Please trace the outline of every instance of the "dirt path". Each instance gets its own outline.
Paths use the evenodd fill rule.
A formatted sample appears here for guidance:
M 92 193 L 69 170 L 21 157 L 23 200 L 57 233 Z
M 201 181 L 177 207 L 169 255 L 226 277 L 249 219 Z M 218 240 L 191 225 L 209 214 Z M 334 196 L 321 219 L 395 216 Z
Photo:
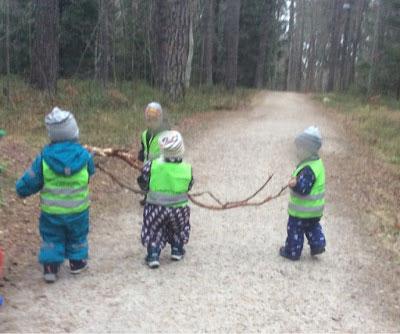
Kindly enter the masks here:
M 292 263 L 276 255 L 285 237 L 287 196 L 261 208 L 240 209 L 216 213 L 193 207 L 192 214 L 192 237 L 187 249 L 187 256 L 182 263 L 170 263 L 167 249 L 162 256 L 162 265 L 159 270 L 151 271 L 143 265 L 144 252 L 139 241 L 141 210 L 132 194 L 124 195 L 123 203 L 133 203 L 129 209 L 94 219 L 91 237 L 91 270 L 79 277 L 70 277 L 65 268 L 58 283 L 51 286 L 43 284 L 39 267 L 28 273 L 26 278 L 8 293 L 9 301 L 0 312 L 0 331 L 79 331 L 102 332 L 106 331 L 231 332 L 267 331 L 272 332 L 333 332 L 400 332 L 399 266 L 368 237 L 352 203 L 356 197 L 349 198 L 341 192 L 343 179 L 335 161 L 350 159 L 354 149 L 347 143 L 340 125 L 335 123 L 304 95 L 285 93 L 267 93 L 259 99 L 254 109 L 247 112 L 222 113 L 202 135 L 189 137 L 187 145 L 189 161 L 193 163 L 197 190 L 209 189 L 221 196 L 232 199 L 239 198 L 254 191 L 271 171 L 277 173 L 267 191 L 274 192 L 286 181 L 293 167 L 291 143 L 295 133 L 312 124 L 319 125 L 325 138 L 323 157 L 327 164 L 328 182 L 327 210 L 324 223 L 328 244 L 327 253 L 319 259 L 312 259 L 306 246 L 300 262 Z

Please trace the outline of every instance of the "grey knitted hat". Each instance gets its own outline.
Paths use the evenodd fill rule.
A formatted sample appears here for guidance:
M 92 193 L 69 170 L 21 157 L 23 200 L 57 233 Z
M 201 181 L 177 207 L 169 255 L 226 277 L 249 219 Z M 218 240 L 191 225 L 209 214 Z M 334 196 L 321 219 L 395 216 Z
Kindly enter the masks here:
M 322 138 L 320 132 L 318 128 L 314 126 L 310 126 L 295 138 L 295 143 L 299 146 L 311 153 L 317 153 L 321 147 L 322 145 Z
M 64 141 L 71 140 L 77 140 L 79 137 L 79 129 L 73 114 L 68 111 L 65 111 L 55 106 L 51 113 L 48 114 L 45 118 L 45 122 L 49 137 L 52 142 Z

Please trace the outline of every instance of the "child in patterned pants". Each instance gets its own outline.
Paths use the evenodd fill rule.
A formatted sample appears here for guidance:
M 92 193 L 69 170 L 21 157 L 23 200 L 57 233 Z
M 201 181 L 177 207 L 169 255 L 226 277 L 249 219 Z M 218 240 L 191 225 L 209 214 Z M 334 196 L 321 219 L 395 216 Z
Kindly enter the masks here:
M 142 243 L 147 249 L 147 253 L 146 262 L 150 268 L 155 268 L 159 267 L 160 263 L 159 259 L 161 251 L 168 242 L 171 246 L 171 258 L 177 261 L 181 260 L 185 253 L 184 245 L 188 243 L 190 232 L 190 208 L 188 205 L 188 192 L 191 188 L 193 183 L 192 170 L 192 166 L 182 161 L 184 150 L 183 140 L 179 132 L 175 131 L 167 131 L 160 137 L 159 142 L 161 150 L 161 158 L 148 162 L 144 165 L 141 175 L 137 180 L 142 190 L 148 191 L 146 202 L 144 207 L 142 231 L 141 236 Z
M 312 255 L 318 255 L 325 252 L 326 240 L 320 222 L 323 213 L 325 201 L 324 197 L 325 193 L 325 171 L 323 163 L 318 154 L 322 142 L 320 133 L 317 127 L 309 127 L 304 132 L 297 136 L 295 141 L 298 158 L 300 162 L 296 169 L 292 174 L 292 178 L 289 182 L 289 187 L 291 191 L 288 210 L 289 216 L 287 228 L 287 238 L 284 246 L 280 248 L 280 255 L 291 260 L 299 260 L 303 249 L 304 234 L 308 241 Z

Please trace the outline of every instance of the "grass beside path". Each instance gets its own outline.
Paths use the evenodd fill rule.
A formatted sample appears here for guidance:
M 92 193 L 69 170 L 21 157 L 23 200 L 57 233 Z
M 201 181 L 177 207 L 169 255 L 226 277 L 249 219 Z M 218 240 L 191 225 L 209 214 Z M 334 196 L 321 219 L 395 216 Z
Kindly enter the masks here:
M 346 116 L 352 127 L 360 137 L 373 147 L 384 160 L 396 165 L 400 168 L 400 102 L 393 99 L 378 97 L 373 97 L 368 100 L 364 97 L 356 95 L 330 93 L 332 94 L 319 95 L 315 98 L 321 101 L 327 106 L 336 109 Z
M 0 126 L 6 129 L 9 136 L 20 137 L 32 146 L 38 148 L 47 142 L 47 138 L 44 123 L 44 116 L 55 106 L 72 111 L 76 116 L 81 132 L 81 141 L 93 145 L 113 145 L 118 146 L 131 145 L 144 127 L 143 111 L 148 102 L 155 101 L 160 101 L 166 112 L 171 123 L 175 124 L 185 117 L 193 113 L 217 110 L 230 110 L 237 109 L 249 102 L 254 92 L 248 89 L 239 89 L 233 94 L 221 87 L 203 88 L 193 88 L 189 89 L 183 101 L 179 103 L 168 103 L 159 91 L 141 82 L 123 82 L 104 91 L 96 82 L 87 80 L 59 80 L 57 96 L 52 101 L 48 94 L 34 89 L 17 77 L 12 79 L 11 86 L 11 105 L 7 104 L 7 101 L 3 95 L 0 96 Z M 4 79 L 0 78 L 0 86 L 4 86 Z

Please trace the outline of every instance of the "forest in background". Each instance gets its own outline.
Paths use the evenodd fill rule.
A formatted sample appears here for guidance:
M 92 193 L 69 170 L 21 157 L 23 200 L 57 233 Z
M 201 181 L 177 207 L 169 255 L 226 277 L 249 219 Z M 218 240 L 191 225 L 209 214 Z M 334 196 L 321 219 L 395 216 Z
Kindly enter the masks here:
M 220 85 L 232 91 L 238 86 L 307 92 L 352 91 L 370 96 L 389 95 L 400 99 L 400 0 L 102 0 L 0 0 L 0 73 L 3 77 L 3 96 L 9 98 L 13 96 L 12 78 L 18 77 L 51 95 L 56 93 L 58 79 L 74 79 L 95 80 L 105 88 L 126 81 L 142 81 L 161 90 L 173 102 L 183 98 L 188 87 Z

